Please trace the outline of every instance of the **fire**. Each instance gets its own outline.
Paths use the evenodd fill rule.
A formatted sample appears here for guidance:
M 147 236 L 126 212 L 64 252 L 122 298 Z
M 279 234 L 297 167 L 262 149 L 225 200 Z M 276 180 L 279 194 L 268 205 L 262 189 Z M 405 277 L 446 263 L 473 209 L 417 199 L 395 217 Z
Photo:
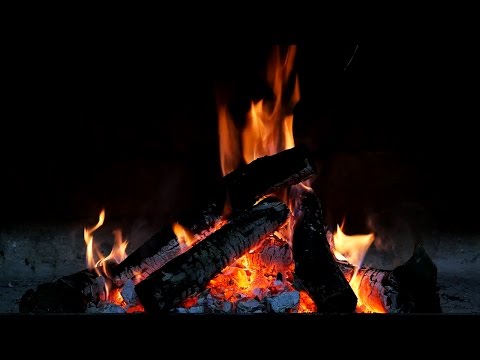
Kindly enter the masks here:
M 174 232 L 177 238 L 177 240 L 180 246 L 181 251 L 183 252 L 191 248 L 195 243 L 196 242 L 194 234 L 184 227 L 178 223 L 174 223 L 172 226 Z
M 293 109 L 300 99 L 300 95 L 298 77 L 295 77 L 295 83 L 293 93 L 289 101 L 285 105 L 283 102 L 292 73 L 296 50 L 296 46 L 290 46 L 283 62 L 280 53 L 280 48 L 276 47 L 272 58 L 269 64 L 268 78 L 268 82 L 273 91 L 274 97 L 273 103 L 267 103 L 263 99 L 256 103 L 252 102 L 250 110 L 247 116 L 247 123 L 242 135 L 243 157 L 247 164 L 260 157 L 268 155 L 272 155 L 284 150 L 289 149 L 294 147 L 293 127 Z
M 102 226 L 105 220 L 105 209 L 102 209 L 99 215 L 99 219 L 96 225 L 90 228 L 84 228 L 84 238 L 86 245 L 86 261 L 88 269 L 94 269 L 98 276 L 102 276 L 107 280 L 111 280 L 108 269 L 109 263 L 113 262 L 117 264 L 124 260 L 127 256 L 126 250 L 128 242 L 123 239 L 121 230 L 115 230 L 114 232 L 115 242 L 109 255 L 105 257 L 97 247 L 94 241 L 93 233 Z M 106 297 L 114 303 L 120 302 L 119 298 L 121 295 L 119 291 L 111 292 L 110 282 L 106 281 L 105 284 L 105 291 Z
M 281 56 L 280 47 L 275 47 L 273 55 L 268 65 L 267 81 L 274 95 L 273 101 L 267 101 L 263 99 L 257 102 L 252 102 L 245 127 L 241 135 L 241 143 L 243 159 L 248 164 L 259 157 L 275 154 L 283 150 L 294 148 L 293 125 L 293 109 L 300 99 L 298 76 L 294 77 L 293 90 L 287 102 L 285 99 L 291 86 L 293 68 L 296 50 L 296 45 L 291 45 L 288 49 L 285 58 Z M 218 109 L 218 123 L 221 167 L 223 176 L 236 169 L 240 163 L 240 144 L 239 133 L 231 115 L 224 104 L 219 104 Z
M 94 259 L 93 249 L 94 245 L 93 240 L 93 234 L 97 229 L 103 225 L 105 218 L 105 209 L 102 209 L 99 215 L 99 219 L 96 225 L 90 228 L 84 228 L 84 238 L 86 245 L 86 260 L 88 269 L 92 269 L 96 267 L 96 262 Z
M 232 118 L 225 105 L 219 105 L 218 110 L 218 124 L 220 151 L 220 158 L 222 173 L 224 176 L 237 168 L 240 162 L 240 153 L 238 136 L 238 132 Z
M 333 237 L 332 251 L 336 258 L 341 261 L 345 261 L 354 266 L 354 271 L 349 283 L 357 298 L 357 312 L 385 312 L 382 306 L 367 306 L 365 299 L 371 295 L 362 290 L 361 284 L 362 276 L 358 273 L 367 251 L 375 238 L 373 233 L 362 235 L 347 235 L 342 231 L 343 223 L 342 227 L 337 225 L 337 230 Z M 372 301 L 368 301 L 369 305 Z

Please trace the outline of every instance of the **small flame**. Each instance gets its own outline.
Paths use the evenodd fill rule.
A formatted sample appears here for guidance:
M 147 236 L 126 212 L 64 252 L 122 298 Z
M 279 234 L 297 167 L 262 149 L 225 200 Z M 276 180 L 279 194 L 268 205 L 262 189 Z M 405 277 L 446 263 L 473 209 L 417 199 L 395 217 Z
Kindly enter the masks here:
M 358 272 L 368 249 L 374 240 L 375 237 L 373 233 L 362 235 L 347 235 L 342 231 L 343 223 L 342 226 L 337 225 L 337 232 L 333 234 L 333 253 L 338 260 L 345 261 L 354 266 L 354 271 L 349 283 L 357 298 L 357 311 L 363 312 L 365 308 L 364 303 L 362 300 L 361 286 L 361 277 Z
M 104 224 L 105 216 L 105 209 L 102 209 L 99 215 L 99 219 L 96 225 L 90 228 L 84 228 L 84 238 L 86 245 L 86 261 L 88 269 L 92 269 L 96 267 L 96 262 L 94 259 L 93 248 L 94 250 L 93 233 Z
M 108 272 L 108 261 L 114 261 L 117 265 L 124 260 L 127 256 L 126 250 L 128 242 L 123 240 L 122 233 L 123 232 L 119 229 L 113 231 L 114 236 L 115 238 L 115 242 L 113 247 L 110 253 L 107 257 L 101 259 L 96 263 L 96 267 L 102 267 L 105 275 L 109 278 L 111 278 Z
M 88 269 L 94 269 L 97 275 L 111 280 L 111 277 L 108 272 L 108 264 L 111 262 L 119 263 L 127 257 L 126 249 L 128 242 L 123 239 L 121 230 L 114 230 L 115 242 L 109 255 L 106 257 L 98 250 L 94 241 L 93 233 L 102 226 L 105 220 L 105 209 L 102 209 L 99 215 L 99 219 L 96 225 L 90 228 L 84 228 L 84 240 L 86 244 L 86 260 Z M 115 303 L 120 301 L 121 296 L 119 291 L 111 293 L 109 282 L 105 282 L 105 296 Z M 95 249 L 96 257 L 94 251 Z
M 346 260 L 352 265 L 358 268 L 360 267 L 367 252 L 375 237 L 373 233 L 362 235 L 347 235 L 342 231 L 342 227 L 337 224 L 337 232 L 333 234 L 334 250 L 334 254 L 338 260 Z
M 172 226 L 174 232 L 177 238 L 177 240 L 179 244 L 182 251 L 183 252 L 191 248 L 195 243 L 196 242 L 194 234 L 190 231 L 178 223 L 174 223 Z
M 222 173 L 224 176 L 237 168 L 240 161 L 240 154 L 238 132 L 232 119 L 225 105 L 219 105 L 218 110 L 218 128 L 219 134 L 220 156 Z

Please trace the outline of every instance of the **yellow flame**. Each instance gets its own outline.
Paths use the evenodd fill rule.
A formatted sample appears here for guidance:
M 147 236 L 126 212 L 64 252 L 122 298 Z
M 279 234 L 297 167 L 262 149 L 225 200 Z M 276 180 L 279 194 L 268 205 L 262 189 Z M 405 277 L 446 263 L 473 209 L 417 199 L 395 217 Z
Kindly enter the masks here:
M 183 252 L 189 249 L 194 245 L 196 241 L 193 233 L 178 223 L 173 223 L 172 228 L 177 238 L 177 240 L 179 244 L 182 251 Z
M 342 231 L 343 223 L 342 226 L 337 225 L 337 231 L 333 235 L 333 252 L 336 258 L 347 262 L 354 266 L 354 271 L 349 283 L 357 298 L 357 312 L 362 312 L 366 310 L 366 306 L 362 298 L 366 295 L 362 293 L 361 282 L 362 278 L 358 273 L 367 252 L 375 237 L 373 233 L 361 235 L 347 235 Z M 367 309 L 372 313 L 374 309 Z M 384 311 L 374 311 L 377 312 L 386 312 Z
M 102 209 L 99 215 L 99 219 L 96 225 L 90 228 L 84 228 L 84 240 L 86 244 L 86 261 L 88 269 L 92 269 L 96 267 L 96 262 L 94 258 L 93 249 L 94 249 L 93 234 L 95 231 L 103 225 L 105 218 L 105 209 Z
M 334 254 L 338 260 L 346 260 L 352 265 L 358 268 L 360 267 L 367 252 L 375 237 L 373 233 L 362 235 L 348 235 L 344 234 L 341 227 L 337 224 L 337 231 L 333 234 L 334 248 Z
M 109 278 L 111 278 L 108 272 L 107 266 L 109 261 L 114 261 L 117 265 L 124 260 L 127 256 L 126 250 L 128 243 L 127 241 L 123 240 L 122 233 L 123 232 L 119 229 L 113 231 L 114 236 L 115 238 L 115 242 L 109 255 L 97 261 L 96 267 L 102 267 L 105 275 Z
M 121 230 L 114 230 L 115 242 L 109 255 L 106 258 L 96 247 L 94 241 L 93 233 L 102 226 L 105 220 L 105 209 L 102 209 L 99 215 L 99 219 L 96 225 L 90 228 L 84 228 L 84 240 L 86 244 L 86 260 L 88 269 L 94 269 L 98 276 L 102 276 L 107 279 L 111 279 L 111 277 L 108 273 L 108 264 L 111 260 L 118 264 L 127 257 L 126 249 L 128 242 L 123 240 Z M 105 288 L 105 292 L 108 299 L 111 288 L 110 290 L 109 285 L 106 281 Z M 94 251 L 95 249 L 96 257 Z

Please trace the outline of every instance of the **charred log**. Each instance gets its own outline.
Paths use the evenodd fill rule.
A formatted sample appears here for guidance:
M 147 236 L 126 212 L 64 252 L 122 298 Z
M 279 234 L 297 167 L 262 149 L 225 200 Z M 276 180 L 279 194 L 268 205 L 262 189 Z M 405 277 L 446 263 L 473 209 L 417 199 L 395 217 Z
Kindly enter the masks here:
M 105 298 L 105 282 L 103 278 L 98 276 L 94 270 L 84 270 L 74 274 L 63 277 L 57 280 L 39 285 L 36 290 L 32 289 L 28 290 L 22 297 L 19 304 L 19 311 L 22 313 L 72 313 L 85 312 L 88 303 L 98 301 Z
M 179 219 L 179 223 L 190 230 L 195 236 L 196 241 L 201 241 L 215 230 L 222 221 L 222 217 L 227 198 L 233 212 L 244 210 L 252 205 L 265 196 L 306 179 L 313 175 L 315 171 L 314 167 L 308 158 L 308 150 L 304 147 L 296 147 L 271 156 L 262 157 L 228 174 L 222 179 L 220 189 L 214 201 L 199 214 L 185 216 Z M 180 246 L 175 235 L 170 227 L 166 227 L 149 239 L 112 271 L 116 285 L 121 286 L 126 280 L 131 279 L 137 284 L 147 278 L 150 274 L 159 269 L 171 260 L 182 253 Z
M 295 283 L 299 290 L 306 290 L 315 303 L 319 312 L 352 313 L 356 307 L 357 299 L 349 284 L 340 270 L 330 250 L 324 226 L 320 202 L 313 192 L 306 192 L 302 195 L 300 212 L 304 213 L 297 223 L 293 237 L 293 256 L 295 263 Z
M 385 270 L 366 268 L 359 269 L 353 284 L 358 290 L 358 295 L 366 311 L 394 313 L 442 313 L 437 285 L 437 269 L 420 242 L 415 248 L 412 257 L 404 264 L 392 270 Z M 339 266 L 349 283 L 354 275 L 354 266 L 340 262 Z
M 437 268 L 426 252 L 422 244 L 420 243 L 415 246 L 413 255 L 406 263 L 398 267 L 393 270 L 393 275 L 398 282 L 399 296 L 399 302 L 405 307 L 409 306 L 416 313 L 442 313 L 437 284 Z
M 136 286 L 136 291 L 139 298 L 146 311 L 152 313 L 167 312 L 183 299 L 204 289 L 210 280 L 225 267 L 231 264 L 239 257 L 262 240 L 265 236 L 276 230 L 286 219 L 289 212 L 287 207 L 284 203 L 271 199 L 265 199 L 256 206 L 237 215 L 230 222 L 185 253 L 179 256 Z
M 411 312 L 406 308 L 402 308 L 398 300 L 399 295 L 397 282 L 391 271 L 368 268 L 360 268 L 355 276 L 356 280 L 352 282 L 352 286 L 356 287 L 359 300 L 358 303 L 358 310 L 365 312 L 390 313 Z M 338 264 L 346 279 L 350 282 L 354 276 L 355 270 L 352 265 L 343 263 Z

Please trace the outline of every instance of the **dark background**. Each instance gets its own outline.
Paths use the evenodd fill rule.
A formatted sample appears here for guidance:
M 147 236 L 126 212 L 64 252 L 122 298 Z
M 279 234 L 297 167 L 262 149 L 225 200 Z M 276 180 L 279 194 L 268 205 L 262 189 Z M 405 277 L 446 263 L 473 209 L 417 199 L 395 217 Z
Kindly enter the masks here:
M 221 175 L 219 163 L 215 98 L 219 92 L 230 96 L 235 114 L 241 114 L 249 99 L 263 95 L 262 74 L 272 43 L 298 43 L 297 70 L 300 76 L 301 100 L 296 109 L 294 127 L 296 142 L 308 144 L 321 171 L 313 186 L 324 202 L 327 220 L 331 226 L 346 216 L 347 222 L 361 230 L 371 216 L 393 222 L 401 218 L 423 227 L 462 232 L 475 230 L 478 210 L 477 137 L 475 128 L 478 117 L 474 102 L 474 47 L 471 42 L 446 28 L 431 29 L 427 32 L 403 34 L 378 32 L 373 35 L 352 31 L 331 34 L 313 26 L 308 31 L 285 37 L 251 36 L 230 37 L 220 32 L 191 32 L 185 36 L 164 29 L 151 32 L 134 26 L 125 31 L 106 26 L 94 27 L 87 22 L 70 25 L 67 20 L 61 24 L 10 28 L 7 34 L 8 46 L 3 56 L 8 64 L 3 70 L 6 79 L 1 137 L 2 175 L 0 220 L 4 223 L 39 222 L 51 223 L 95 218 L 101 208 L 106 207 L 107 217 L 129 223 L 139 219 L 159 226 L 185 210 L 207 201 Z M 346 68 L 357 45 L 355 56 Z

